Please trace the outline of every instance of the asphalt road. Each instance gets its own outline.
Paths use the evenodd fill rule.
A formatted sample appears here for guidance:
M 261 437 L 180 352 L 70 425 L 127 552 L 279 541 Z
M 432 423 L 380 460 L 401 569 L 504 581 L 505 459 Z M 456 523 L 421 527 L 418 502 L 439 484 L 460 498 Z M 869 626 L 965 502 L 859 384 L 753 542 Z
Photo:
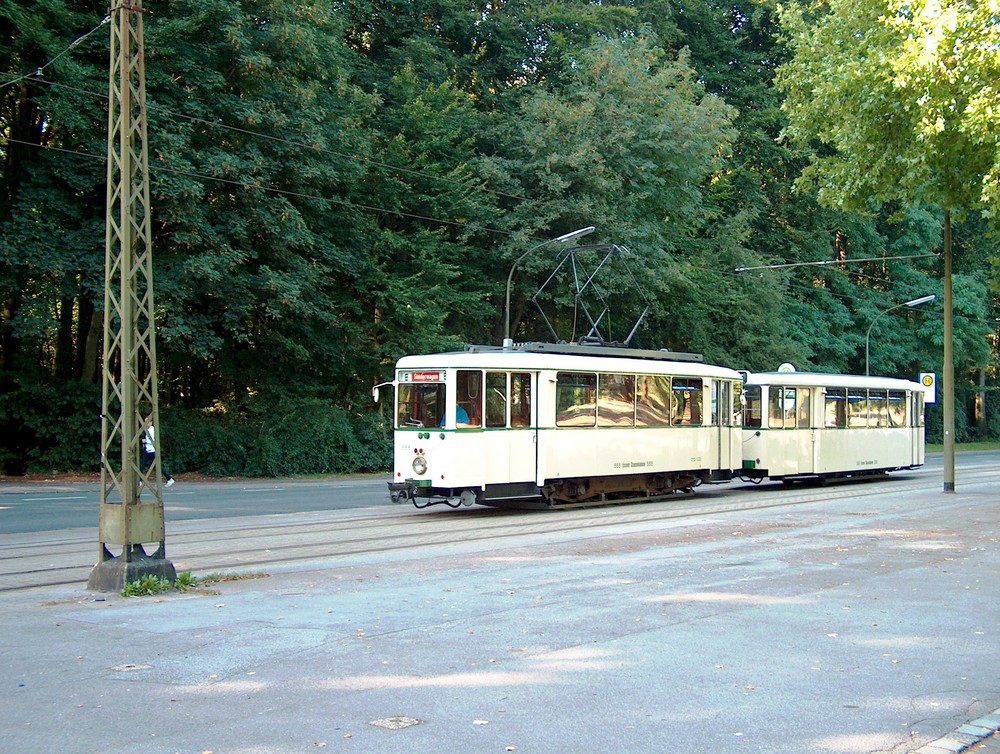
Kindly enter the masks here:
M 183 520 L 225 518 L 274 514 L 340 510 L 393 504 L 389 501 L 386 475 L 318 480 L 297 480 L 251 479 L 211 482 L 186 482 L 182 479 L 164 493 L 164 515 L 167 523 Z M 98 526 L 100 484 L 93 482 L 23 481 L 16 478 L 0 478 L 0 534 L 26 533 Z
M 968 723 L 990 720 L 982 738 L 1000 727 L 1000 611 L 995 584 L 1000 568 L 999 454 L 960 454 L 955 495 L 942 493 L 941 459 L 878 482 L 786 488 L 779 484 L 709 488 L 666 502 L 542 513 L 497 511 L 481 508 L 418 510 L 386 503 L 378 480 L 371 480 L 374 506 L 330 511 L 335 504 L 357 504 L 363 495 L 346 480 L 302 483 L 298 493 L 325 506 L 318 511 L 266 516 L 287 499 L 284 482 L 191 484 L 191 499 L 167 496 L 168 516 L 185 506 L 219 514 L 255 503 L 265 514 L 174 522 L 168 554 L 179 570 L 246 575 L 214 582 L 207 589 L 138 599 L 86 593 L 84 581 L 96 554 L 95 527 L 0 536 L 11 588 L 0 592 L 0 664 L 5 672 L 3 752 L 79 754 L 259 753 L 296 754 L 324 749 L 366 754 L 429 752 L 556 754 L 623 751 L 638 754 L 941 754 L 963 750 Z M 15 569 L 35 585 L 15 589 Z
M 248 479 L 228 481 L 186 482 L 182 479 L 163 494 L 166 524 L 176 521 L 343 510 L 379 506 L 394 506 L 387 497 L 387 474 L 331 479 Z M 28 533 L 97 526 L 100 489 L 96 482 L 24 481 L 17 478 L 0 478 L 0 534 Z M 961 471 L 1000 464 L 1000 451 L 976 451 L 957 454 L 956 484 L 960 489 L 962 482 Z M 942 460 L 941 454 L 931 454 L 923 468 L 914 473 L 941 476 Z M 732 486 L 746 486 L 735 481 Z

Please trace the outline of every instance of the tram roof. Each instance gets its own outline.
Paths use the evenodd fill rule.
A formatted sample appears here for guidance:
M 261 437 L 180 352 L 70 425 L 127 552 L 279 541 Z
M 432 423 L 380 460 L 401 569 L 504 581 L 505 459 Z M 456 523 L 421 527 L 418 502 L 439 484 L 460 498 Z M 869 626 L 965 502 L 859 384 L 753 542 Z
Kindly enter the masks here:
M 814 387 L 831 387 L 864 388 L 924 391 L 924 387 L 916 382 L 899 378 L 810 372 L 794 372 L 746 372 L 746 385 L 768 385 Z
M 508 348 L 493 346 L 470 345 L 463 351 L 459 351 L 401 357 L 396 365 L 397 369 L 444 368 L 477 368 L 542 370 L 549 369 L 649 373 L 666 373 L 699 376 L 722 376 L 739 379 L 739 373 L 729 368 L 704 363 L 700 354 L 569 344 L 527 343 Z

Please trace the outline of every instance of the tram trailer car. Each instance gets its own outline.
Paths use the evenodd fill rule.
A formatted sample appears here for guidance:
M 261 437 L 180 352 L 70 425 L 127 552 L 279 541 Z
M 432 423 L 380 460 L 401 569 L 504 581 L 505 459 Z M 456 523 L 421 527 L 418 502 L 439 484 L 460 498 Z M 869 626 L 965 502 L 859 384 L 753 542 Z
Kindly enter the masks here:
M 890 471 L 917 468 L 925 463 L 924 388 L 918 383 L 892 378 L 793 372 L 744 373 L 743 461 L 742 480 L 757 482 L 767 478 L 788 483 L 808 479 L 824 481 L 834 478 L 882 475 Z
M 465 351 L 405 357 L 397 362 L 395 373 L 394 468 L 389 488 L 394 501 L 410 500 L 418 507 L 441 503 L 456 507 L 475 503 L 498 507 L 551 508 L 654 499 L 678 490 L 689 491 L 698 484 L 731 480 L 741 461 L 740 392 L 743 377 L 735 370 L 703 364 L 700 355 L 606 347 L 535 343 L 512 347 L 468 346 Z

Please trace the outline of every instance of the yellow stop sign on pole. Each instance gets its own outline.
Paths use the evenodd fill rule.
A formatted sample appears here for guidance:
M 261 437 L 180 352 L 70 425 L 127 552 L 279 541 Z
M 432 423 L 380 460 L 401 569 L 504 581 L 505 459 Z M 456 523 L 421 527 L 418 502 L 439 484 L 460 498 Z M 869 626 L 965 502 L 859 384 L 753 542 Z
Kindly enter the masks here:
M 931 404 L 936 402 L 936 374 L 926 372 L 919 375 L 919 381 L 925 392 L 925 404 Z

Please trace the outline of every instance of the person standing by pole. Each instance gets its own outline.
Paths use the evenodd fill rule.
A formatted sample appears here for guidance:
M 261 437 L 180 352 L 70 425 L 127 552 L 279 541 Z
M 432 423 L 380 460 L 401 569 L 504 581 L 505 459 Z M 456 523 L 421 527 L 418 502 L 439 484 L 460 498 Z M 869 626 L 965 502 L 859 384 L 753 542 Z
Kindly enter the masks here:
M 145 422 L 142 440 L 142 453 L 140 461 L 140 471 L 144 474 L 152 465 L 155 459 L 156 450 L 155 441 L 155 429 L 152 423 L 151 415 Z M 165 480 L 164 487 L 169 488 L 174 484 L 175 480 L 166 470 L 161 468 L 162 475 Z

